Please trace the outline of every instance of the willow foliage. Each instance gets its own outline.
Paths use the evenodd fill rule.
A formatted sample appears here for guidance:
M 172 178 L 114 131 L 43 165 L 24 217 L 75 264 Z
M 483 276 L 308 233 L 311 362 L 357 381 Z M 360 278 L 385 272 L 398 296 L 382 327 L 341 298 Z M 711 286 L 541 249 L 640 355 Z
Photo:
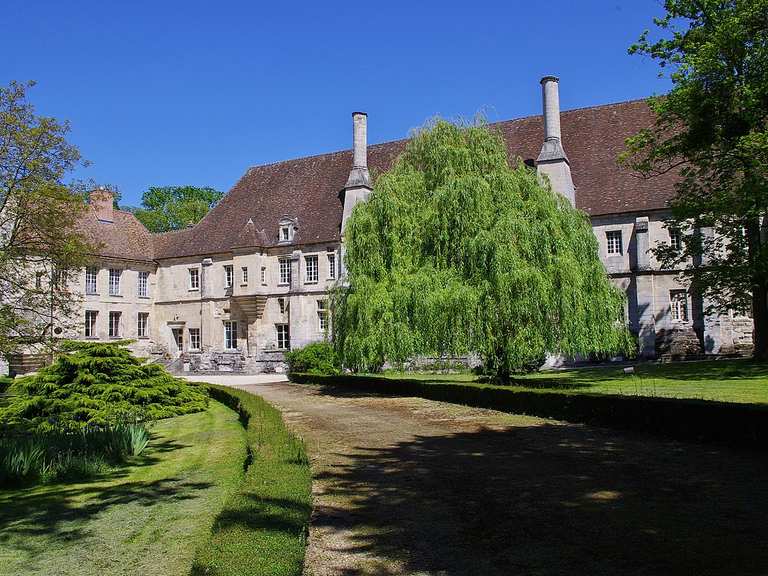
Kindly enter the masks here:
M 379 176 L 368 202 L 357 205 L 345 229 L 347 281 L 334 295 L 334 342 L 345 365 L 357 371 L 376 371 L 386 361 L 398 363 L 417 355 L 481 353 L 488 371 L 502 377 L 534 364 L 551 351 L 570 356 L 629 350 L 630 336 L 618 320 L 623 317 L 623 295 L 610 284 L 598 255 L 598 247 L 587 216 L 539 182 L 536 173 L 521 163 L 515 169 L 509 164 L 503 139 L 484 123 L 460 125 L 437 119 L 418 132 L 389 172 Z

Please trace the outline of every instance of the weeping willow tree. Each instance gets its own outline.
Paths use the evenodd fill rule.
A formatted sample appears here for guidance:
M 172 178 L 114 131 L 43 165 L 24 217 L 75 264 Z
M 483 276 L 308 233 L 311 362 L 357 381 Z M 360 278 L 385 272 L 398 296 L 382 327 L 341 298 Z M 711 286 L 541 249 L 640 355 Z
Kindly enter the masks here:
M 535 172 L 522 163 L 511 168 L 502 137 L 481 121 L 464 126 L 436 119 L 418 132 L 391 169 L 378 178 L 368 202 L 357 205 L 345 228 L 347 281 L 333 294 L 334 344 L 345 366 L 358 371 L 376 371 L 387 361 L 397 364 L 418 355 L 481 354 L 487 371 L 501 378 L 539 364 L 548 352 L 569 356 L 629 351 L 631 339 L 622 323 L 624 296 L 610 284 L 598 255 L 598 247 L 587 216 L 539 181 Z

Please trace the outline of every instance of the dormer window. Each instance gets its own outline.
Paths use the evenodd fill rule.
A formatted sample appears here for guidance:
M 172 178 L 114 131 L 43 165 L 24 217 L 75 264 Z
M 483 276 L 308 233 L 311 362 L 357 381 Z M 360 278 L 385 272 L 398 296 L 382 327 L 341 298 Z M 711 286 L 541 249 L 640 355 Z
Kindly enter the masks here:
M 297 228 L 296 219 L 285 216 L 279 221 L 278 234 L 278 240 L 280 244 L 285 244 L 293 241 L 295 232 Z

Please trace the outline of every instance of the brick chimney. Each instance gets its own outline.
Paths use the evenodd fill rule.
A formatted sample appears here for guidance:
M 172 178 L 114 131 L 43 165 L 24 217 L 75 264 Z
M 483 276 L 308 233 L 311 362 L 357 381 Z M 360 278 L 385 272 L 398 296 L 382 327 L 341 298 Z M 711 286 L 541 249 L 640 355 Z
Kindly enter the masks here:
M 89 202 L 96 214 L 97 219 L 102 222 L 110 223 L 114 222 L 114 210 L 113 206 L 114 198 L 114 194 L 103 187 L 99 187 L 99 188 L 90 192 L 89 197 Z
M 541 79 L 543 106 L 544 128 L 544 140 L 540 154 L 536 161 L 537 171 L 543 180 L 548 180 L 553 190 L 567 198 L 575 206 L 575 190 L 572 180 L 569 161 L 562 145 L 560 122 L 559 79 L 554 76 L 546 76 Z

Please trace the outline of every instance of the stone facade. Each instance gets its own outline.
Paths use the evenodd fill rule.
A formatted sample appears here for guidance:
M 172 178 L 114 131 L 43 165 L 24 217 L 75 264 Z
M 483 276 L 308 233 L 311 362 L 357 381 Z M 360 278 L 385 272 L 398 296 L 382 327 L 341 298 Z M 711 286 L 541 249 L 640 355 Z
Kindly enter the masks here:
M 367 115 L 353 113 L 353 150 L 251 168 L 223 200 L 201 223 L 188 229 L 168 234 L 151 235 L 131 214 L 113 209 L 111 194 L 101 190 L 92 195 L 92 209 L 84 219 L 84 228 L 102 248 L 91 269 L 74 280 L 75 291 L 82 294 L 79 329 L 67 336 L 105 341 L 130 338 L 136 352 L 182 372 L 283 372 L 283 352 L 328 337 L 327 294 L 343 274 L 344 226 L 356 203 L 365 201 L 373 189 L 367 164 L 384 171 L 403 149 L 404 141 L 367 147 Z M 564 112 L 561 120 L 558 79 L 550 76 L 542 80 L 543 116 L 498 123 L 512 160 L 519 158 L 536 168 L 542 180 L 590 216 L 601 258 L 612 281 L 627 294 L 626 322 L 637 338 L 641 358 L 676 359 L 747 353 L 751 350 L 752 321 L 738 314 L 706 315 L 706 304 L 681 282 L 678 270 L 663 270 L 649 250 L 671 239 L 663 223 L 669 215 L 665 205 L 675 189 L 673 175 L 649 183 L 624 172 L 615 162 L 625 138 L 650 122 L 646 105 L 635 102 Z

